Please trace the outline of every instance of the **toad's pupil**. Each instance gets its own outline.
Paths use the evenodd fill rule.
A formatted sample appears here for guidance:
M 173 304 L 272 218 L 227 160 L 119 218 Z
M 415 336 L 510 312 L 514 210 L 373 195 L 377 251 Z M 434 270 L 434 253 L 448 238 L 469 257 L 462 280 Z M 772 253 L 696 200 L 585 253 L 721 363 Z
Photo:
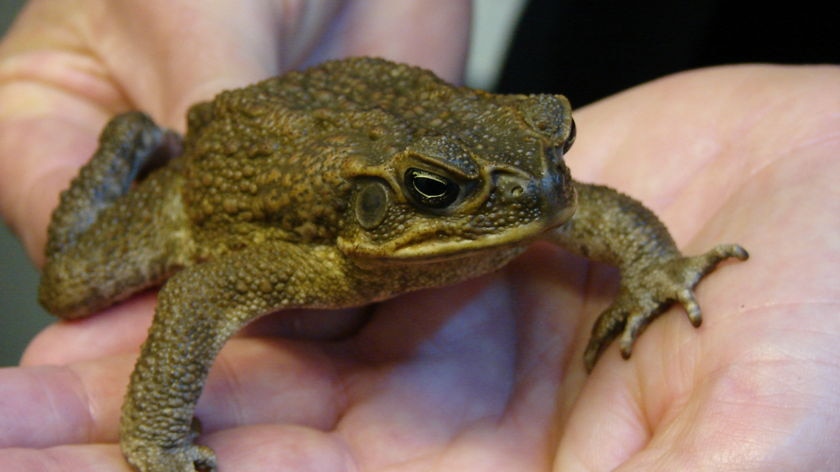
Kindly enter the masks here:
M 441 197 L 447 192 L 447 183 L 441 179 L 436 178 L 435 176 L 422 175 L 414 176 L 414 186 L 419 192 L 428 197 Z
M 406 172 L 405 176 L 406 184 L 410 193 L 419 204 L 432 208 L 439 209 L 445 208 L 450 205 L 457 199 L 459 192 L 459 188 L 457 184 L 451 180 L 443 176 L 419 169 L 411 168 Z

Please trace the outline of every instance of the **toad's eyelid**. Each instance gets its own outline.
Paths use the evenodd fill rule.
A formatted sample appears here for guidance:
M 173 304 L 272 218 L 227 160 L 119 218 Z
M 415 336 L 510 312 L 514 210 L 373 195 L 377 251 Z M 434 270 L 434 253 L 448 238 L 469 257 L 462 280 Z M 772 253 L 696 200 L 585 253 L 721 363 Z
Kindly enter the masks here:
M 480 177 L 480 173 L 478 167 L 475 163 L 468 163 L 461 160 L 454 160 L 442 159 L 438 156 L 434 156 L 415 153 L 411 156 L 425 165 L 423 169 L 429 172 L 444 175 L 448 175 L 456 179 L 465 180 L 474 180 Z

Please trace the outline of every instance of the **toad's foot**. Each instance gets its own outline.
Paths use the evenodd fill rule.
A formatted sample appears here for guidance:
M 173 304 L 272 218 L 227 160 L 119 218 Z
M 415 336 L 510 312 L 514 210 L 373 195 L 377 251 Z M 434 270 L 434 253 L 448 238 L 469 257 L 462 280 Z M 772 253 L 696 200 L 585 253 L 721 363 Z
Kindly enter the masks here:
M 217 470 L 215 453 L 208 447 L 191 444 L 165 448 L 159 448 L 154 446 L 137 444 L 133 447 L 127 447 L 124 443 L 123 450 L 129 463 L 139 472 L 213 472 Z
M 693 289 L 703 276 L 710 272 L 723 260 L 732 257 L 742 260 L 748 259 L 748 253 L 740 245 L 732 245 L 720 245 L 702 255 L 691 257 L 679 256 L 658 261 L 652 265 L 641 268 L 633 268 L 631 273 L 622 273 L 622 280 L 619 294 L 615 301 L 600 315 L 593 327 L 591 337 L 584 354 L 584 360 L 587 371 L 591 371 L 601 353 L 612 340 L 621 332 L 619 343 L 622 356 L 626 358 L 630 357 L 634 342 L 647 324 L 664 311 L 675 301 L 683 305 L 687 312 L 690 322 L 697 328 L 702 322 L 701 310 L 694 296 Z
M 180 445 L 162 447 L 147 439 L 139 438 L 129 434 L 123 435 L 121 439 L 121 447 L 128 462 L 139 472 L 215 472 L 217 468 L 216 456 L 211 448 L 194 444 L 193 441 L 200 435 L 202 427 L 198 418 L 193 417 L 189 432 Z

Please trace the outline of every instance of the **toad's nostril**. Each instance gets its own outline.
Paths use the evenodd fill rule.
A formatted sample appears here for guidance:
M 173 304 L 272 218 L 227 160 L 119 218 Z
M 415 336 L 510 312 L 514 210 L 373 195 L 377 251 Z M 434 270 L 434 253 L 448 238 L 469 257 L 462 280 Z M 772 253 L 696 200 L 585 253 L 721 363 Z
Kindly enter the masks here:
M 512 202 L 526 198 L 529 193 L 533 183 L 526 175 L 522 175 L 508 170 L 494 173 L 494 182 L 498 195 L 505 201 Z

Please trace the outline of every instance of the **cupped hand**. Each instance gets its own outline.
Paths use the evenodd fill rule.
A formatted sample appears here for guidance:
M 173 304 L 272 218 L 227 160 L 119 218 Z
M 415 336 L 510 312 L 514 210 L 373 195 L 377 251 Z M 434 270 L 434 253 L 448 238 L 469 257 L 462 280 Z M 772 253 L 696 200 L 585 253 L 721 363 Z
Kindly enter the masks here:
M 691 328 L 682 310 L 672 309 L 651 325 L 636 344 L 631 360 L 623 364 L 614 346 L 605 354 L 591 376 L 566 398 L 559 413 L 566 418 L 553 470 L 663 470 L 831 471 L 840 469 L 840 451 L 835 447 L 840 433 L 840 336 L 838 265 L 840 261 L 840 201 L 834 177 L 840 169 L 840 67 L 790 67 L 753 65 L 724 67 L 683 73 L 655 81 L 593 105 L 578 114 L 579 138 L 568 162 L 577 178 L 611 184 L 643 200 L 660 215 L 686 253 L 698 253 L 720 242 L 740 242 L 750 253 L 749 261 L 725 263 L 699 284 L 698 297 L 705 319 L 698 331 Z M 586 318 L 599 308 L 585 305 Z M 598 291 L 597 271 L 592 286 Z
M 695 331 L 678 308 L 665 313 L 641 337 L 629 362 L 610 347 L 589 377 L 580 358 L 593 319 L 615 293 L 616 272 L 540 243 L 504 270 L 458 286 L 410 293 L 370 308 L 370 321 L 355 335 L 338 342 L 295 341 L 272 335 L 284 318 L 331 320 L 355 316 L 356 311 L 275 314 L 229 342 L 215 363 L 197 411 L 205 429 L 200 441 L 217 451 L 221 470 L 369 471 L 602 470 L 835 470 L 840 462 L 834 439 L 840 435 L 840 320 L 837 316 L 838 201 L 832 176 L 838 172 L 840 71 L 836 68 L 748 66 L 692 72 L 656 81 L 578 111 L 579 138 L 567 161 L 577 179 L 607 183 L 641 199 L 660 214 L 686 252 L 699 252 L 719 242 L 741 242 L 752 254 L 748 263 L 727 263 L 700 284 L 698 295 L 706 321 Z M 35 2 L 0 48 L 0 208 L 34 253 L 39 252 L 49 211 L 58 193 L 93 147 L 99 127 L 112 112 L 140 106 L 174 128 L 190 102 L 296 65 L 335 55 L 376 54 L 430 66 L 451 80 L 457 76 L 464 51 L 439 37 L 448 33 L 455 45 L 464 39 L 452 12 L 421 8 L 400 26 L 380 11 L 354 16 L 373 2 L 344 5 L 345 10 L 277 10 L 269 2 L 253 2 L 253 12 L 221 9 L 197 16 L 170 10 L 155 12 L 148 0 L 115 12 L 111 2 L 85 2 L 58 15 L 54 2 Z M 51 326 L 32 343 L 20 368 L 0 369 L 0 470 L 128 470 L 116 446 L 120 404 L 129 373 L 151 318 L 153 300 L 141 296 L 88 319 Z M 439 28 L 432 44 L 402 45 L 427 19 L 427 28 Z M 350 29 L 374 21 L 360 33 Z

